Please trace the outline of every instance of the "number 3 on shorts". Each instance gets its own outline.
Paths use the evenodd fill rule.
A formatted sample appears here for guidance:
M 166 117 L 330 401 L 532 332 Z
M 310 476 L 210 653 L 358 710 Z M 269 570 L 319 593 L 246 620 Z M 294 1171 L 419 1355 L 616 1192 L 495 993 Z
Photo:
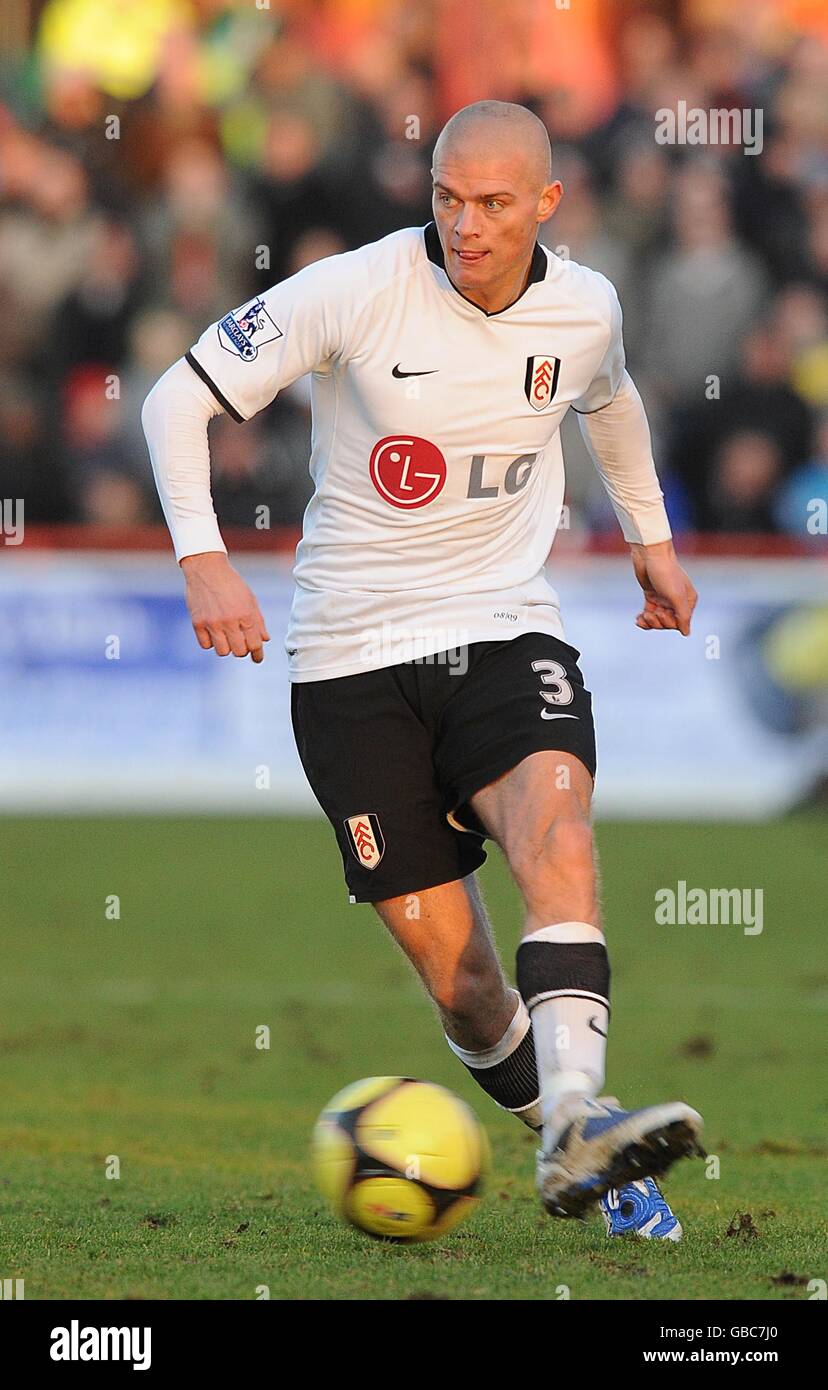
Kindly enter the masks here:
M 571 704 L 574 698 L 574 693 L 571 685 L 566 676 L 566 669 L 559 663 L 551 659 L 533 660 L 532 665 L 533 671 L 541 673 L 541 680 L 544 687 L 555 687 L 551 689 L 543 689 L 539 691 L 542 698 L 547 704 L 562 706 Z M 541 718 L 547 719 L 557 717 L 542 708 Z

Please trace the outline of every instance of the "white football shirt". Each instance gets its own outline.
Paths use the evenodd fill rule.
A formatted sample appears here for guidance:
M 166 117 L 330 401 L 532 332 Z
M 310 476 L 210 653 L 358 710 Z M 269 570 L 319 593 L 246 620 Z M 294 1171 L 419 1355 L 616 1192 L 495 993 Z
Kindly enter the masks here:
M 615 290 L 601 274 L 535 246 L 527 288 L 511 306 L 490 315 L 455 290 L 446 273 L 436 226 L 432 222 L 313 264 L 210 326 L 186 359 L 232 418 L 244 422 L 270 403 L 282 387 L 311 372 L 313 424 L 310 470 L 316 488 L 306 512 L 295 568 L 296 589 L 286 641 L 292 681 L 326 680 L 447 650 L 468 642 L 508 638 L 533 630 L 563 636 L 557 593 L 547 580 L 545 566 L 559 520 L 565 485 L 559 426 L 568 407 L 591 413 L 610 403 L 625 373 L 620 310 Z

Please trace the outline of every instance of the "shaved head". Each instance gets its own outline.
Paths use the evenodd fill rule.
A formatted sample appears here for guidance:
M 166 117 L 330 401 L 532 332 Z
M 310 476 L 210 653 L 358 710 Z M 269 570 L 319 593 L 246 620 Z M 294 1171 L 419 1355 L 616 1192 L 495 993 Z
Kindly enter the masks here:
M 548 184 L 551 178 L 552 151 L 548 133 L 542 121 L 523 105 L 494 100 L 483 100 L 462 108 L 445 125 L 436 143 L 434 154 L 435 165 L 444 156 L 506 155 L 524 169 L 533 186 L 539 189 Z
M 488 313 L 499 312 L 520 297 L 528 283 L 539 225 L 553 215 L 562 194 L 561 183 L 551 181 L 551 146 L 544 124 L 525 106 L 487 99 L 467 106 L 452 116 L 439 135 L 433 155 L 433 213 L 444 256 L 446 271 L 456 290 Z

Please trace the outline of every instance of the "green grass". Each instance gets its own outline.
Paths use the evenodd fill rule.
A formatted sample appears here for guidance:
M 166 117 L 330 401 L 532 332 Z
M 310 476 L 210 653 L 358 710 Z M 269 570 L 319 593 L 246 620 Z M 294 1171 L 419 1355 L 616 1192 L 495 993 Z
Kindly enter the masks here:
M 418 983 L 370 908 L 349 906 L 331 831 L 319 821 L 132 819 L 0 820 L 0 1277 L 24 1277 L 27 1298 L 253 1299 L 260 1284 L 275 1298 L 555 1299 L 565 1284 L 573 1299 L 805 1299 L 806 1283 L 773 1283 L 782 1275 L 828 1279 L 824 1194 L 828 1105 L 825 1022 L 828 993 L 823 912 L 824 820 L 804 815 L 761 827 L 606 824 L 599 828 L 615 1001 L 607 1086 L 628 1104 L 682 1096 L 706 1114 L 708 1149 L 720 1159 L 720 1178 L 709 1179 L 700 1160 L 679 1164 L 666 1186 L 687 1232 L 679 1247 L 607 1240 L 598 1217 L 585 1224 L 553 1221 L 541 1215 L 532 1188 L 534 1139 L 490 1104 L 451 1056 Z M 470 1221 L 435 1245 L 405 1248 L 373 1242 L 334 1221 L 312 1188 L 307 1158 L 308 1133 L 322 1104 L 348 1080 L 376 1073 L 422 1075 L 451 1087 L 474 1105 L 492 1140 L 494 1169 L 486 1198 Z M 753 938 L 736 926 L 655 926 L 653 892 L 682 878 L 692 885 L 763 887 L 765 928 Z M 519 904 L 496 850 L 480 876 L 505 960 L 511 966 L 519 932 Z M 734 1212 L 750 1213 L 756 1234 L 727 1235 Z M 255 1029 L 265 1023 L 272 1033 L 269 1052 L 255 1049 Z M 121 920 L 106 920 L 106 897 L 120 896 Z M 120 1159 L 120 1180 L 104 1176 L 109 1154 Z

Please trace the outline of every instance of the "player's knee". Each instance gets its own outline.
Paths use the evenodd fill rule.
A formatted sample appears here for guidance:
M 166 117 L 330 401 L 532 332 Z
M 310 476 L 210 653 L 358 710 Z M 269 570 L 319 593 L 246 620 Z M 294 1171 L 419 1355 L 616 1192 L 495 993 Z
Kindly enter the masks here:
M 510 857 L 510 866 L 518 884 L 525 896 L 534 897 L 538 886 L 553 880 L 565 879 L 591 886 L 594 876 L 594 839 L 591 824 L 583 817 L 555 818 L 544 833 L 523 843 Z

